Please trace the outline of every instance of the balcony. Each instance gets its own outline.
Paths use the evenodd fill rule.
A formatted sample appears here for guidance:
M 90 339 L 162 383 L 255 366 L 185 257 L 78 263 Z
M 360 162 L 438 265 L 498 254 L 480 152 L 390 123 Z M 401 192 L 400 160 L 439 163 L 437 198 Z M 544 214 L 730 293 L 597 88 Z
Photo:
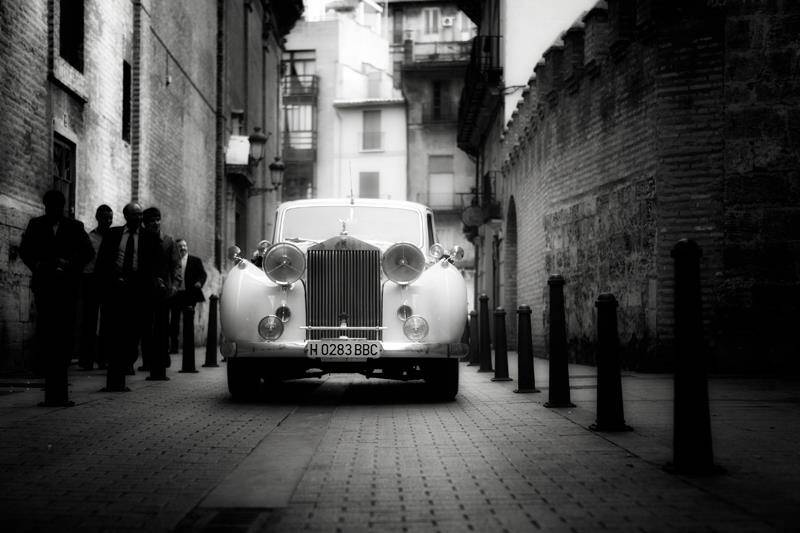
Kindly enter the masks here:
M 422 111 L 422 124 L 434 124 L 453 123 L 457 122 L 458 116 L 457 109 L 454 103 L 448 101 L 442 102 L 438 105 L 429 104 L 423 104 Z
M 407 40 L 401 45 L 392 45 L 392 52 L 393 60 L 401 62 L 403 70 L 414 70 L 437 69 L 465 64 L 469 61 L 472 41 L 418 42 Z
M 440 193 L 422 192 L 416 193 L 416 201 L 429 207 L 435 211 L 442 212 L 460 212 L 465 208 L 469 206 L 475 195 L 475 192 L 444 192 Z
M 316 157 L 317 137 L 317 131 L 313 130 L 306 130 L 294 131 L 284 130 L 282 138 L 283 142 L 283 159 L 287 162 L 300 162 L 315 161 Z
M 501 63 L 500 50 L 501 36 L 476 36 L 472 42 L 471 55 L 459 104 L 458 119 L 458 134 L 457 141 L 459 148 L 471 155 L 477 155 L 480 145 L 480 140 L 501 101 L 501 93 L 500 89 L 503 71 Z
M 318 92 L 318 76 L 314 75 L 295 75 L 291 76 L 284 76 L 281 81 L 281 90 L 282 100 L 284 105 L 316 105 Z

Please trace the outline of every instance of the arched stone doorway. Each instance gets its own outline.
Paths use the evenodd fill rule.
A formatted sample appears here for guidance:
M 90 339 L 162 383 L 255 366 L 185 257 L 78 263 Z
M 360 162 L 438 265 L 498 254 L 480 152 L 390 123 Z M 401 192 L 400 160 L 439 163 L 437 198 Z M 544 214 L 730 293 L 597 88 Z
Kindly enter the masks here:
M 516 310 L 518 305 L 517 290 L 518 285 L 517 280 L 517 221 L 515 200 L 511 196 L 508 206 L 503 243 L 503 305 L 507 313 L 507 341 L 509 349 L 517 350 L 517 321 Z

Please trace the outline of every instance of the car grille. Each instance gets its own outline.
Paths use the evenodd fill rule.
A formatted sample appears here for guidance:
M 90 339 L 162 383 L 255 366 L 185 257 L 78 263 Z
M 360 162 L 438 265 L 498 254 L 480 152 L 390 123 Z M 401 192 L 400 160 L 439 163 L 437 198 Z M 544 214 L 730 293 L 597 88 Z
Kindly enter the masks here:
M 324 249 L 318 250 L 310 249 L 308 253 L 307 274 L 307 313 L 308 325 L 314 327 L 339 326 L 344 314 L 348 329 L 308 329 L 307 339 L 336 338 L 343 335 L 350 337 L 377 340 L 381 338 L 379 330 L 360 330 L 356 328 L 381 326 L 382 322 L 381 300 L 380 251 L 376 249 L 338 250 Z

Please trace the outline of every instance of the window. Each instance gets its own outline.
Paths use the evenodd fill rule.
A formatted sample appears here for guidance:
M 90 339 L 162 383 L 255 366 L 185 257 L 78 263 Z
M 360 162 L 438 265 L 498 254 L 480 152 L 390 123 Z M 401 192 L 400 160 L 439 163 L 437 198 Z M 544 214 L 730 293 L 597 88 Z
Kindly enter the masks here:
M 434 34 L 439 33 L 440 25 L 440 10 L 437 8 L 426 8 L 422 10 L 424 23 L 424 34 Z
M 379 198 L 379 172 L 359 172 L 359 198 Z
M 59 8 L 59 54 L 63 59 L 77 70 L 82 72 L 84 67 L 83 63 L 84 57 L 84 9 L 83 0 L 59 0 L 58 4 Z
M 123 61 L 123 83 L 122 106 L 122 139 L 125 141 L 130 142 L 131 138 L 131 87 L 132 83 L 131 76 L 131 66 L 127 61 Z
M 58 134 L 54 134 L 53 149 L 53 188 L 62 192 L 66 199 L 66 207 L 69 217 L 74 218 L 75 214 L 75 177 L 76 145 Z
M 378 150 L 382 149 L 381 114 L 381 110 L 372 110 L 368 111 L 363 111 L 362 118 L 363 123 L 362 142 L 362 150 Z
M 393 44 L 402 44 L 404 39 L 403 30 L 403 12 L 402 8 L 398 8 L 393 10 L 392 16 L 393 34 Z
M 455 187 L 452 155 L 430 155 L 428 163 L 428 205 L 433 208 L 453 208 L 455 199 L 454 191 Z
M 440 120 L 448 118 L 449 106 L 449 98 L 448 85 L 447 81 L 433 81 L 432 94 L 433 98 L 432 105 L 432 120 Z

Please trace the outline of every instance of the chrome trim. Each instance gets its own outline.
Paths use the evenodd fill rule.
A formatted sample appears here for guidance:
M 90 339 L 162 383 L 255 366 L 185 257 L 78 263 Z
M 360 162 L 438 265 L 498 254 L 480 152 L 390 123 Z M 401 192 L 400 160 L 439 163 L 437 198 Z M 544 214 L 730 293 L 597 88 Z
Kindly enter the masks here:
M 382 331 L 381 280 L 380 250 L 371 246 L 366 247 L 341 249 L 313 247 L 309 249 L 306 263 L 307 283 L 307 314 L 306 339 L 316 340 L 342 334 L 349 330 L 356 332 L 366 332 L 367 340 L 380 340 Z M 328 325 L 343 323 L 343 316 L 347 327 Z
M 299 326 L 299 329 L 312 330 L 333 330 L 348 331 L 352 330 L 365 331 L 377 331 L 387 329 L 387 327 L 381 326 L 367 326 L 363 327 L 347 326 L 344 327 L 340 326 Z

